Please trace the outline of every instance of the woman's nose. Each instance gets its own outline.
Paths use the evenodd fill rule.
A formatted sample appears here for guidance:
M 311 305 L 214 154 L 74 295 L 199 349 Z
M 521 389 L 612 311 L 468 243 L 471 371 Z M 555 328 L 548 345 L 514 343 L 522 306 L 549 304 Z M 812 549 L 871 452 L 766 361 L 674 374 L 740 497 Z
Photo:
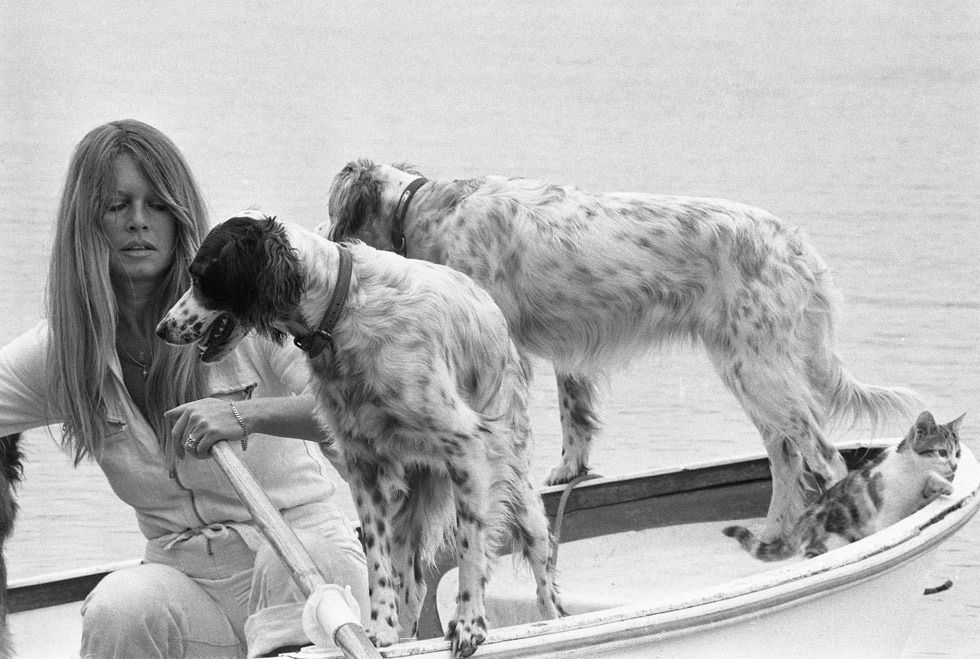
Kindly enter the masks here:
M 127 229 L 137 231 L 146 228 L 148 225 L 148 214 L 144 205 L 139 203 L 134 203 L 131 208 L 131 212 L 127 222 Z

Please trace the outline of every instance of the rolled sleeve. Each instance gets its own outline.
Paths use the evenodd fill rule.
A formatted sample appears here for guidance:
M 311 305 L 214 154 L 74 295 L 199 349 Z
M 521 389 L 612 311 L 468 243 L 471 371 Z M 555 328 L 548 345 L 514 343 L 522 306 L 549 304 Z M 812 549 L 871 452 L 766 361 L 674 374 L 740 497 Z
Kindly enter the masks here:
M 0 436 L 23 431 L 32 428 L 62 422 L 49 416 L 47 401 L 49 369 L 47 362 L 47 350 L 49 339 L 48 323 L 43 321 L 0 349 Z

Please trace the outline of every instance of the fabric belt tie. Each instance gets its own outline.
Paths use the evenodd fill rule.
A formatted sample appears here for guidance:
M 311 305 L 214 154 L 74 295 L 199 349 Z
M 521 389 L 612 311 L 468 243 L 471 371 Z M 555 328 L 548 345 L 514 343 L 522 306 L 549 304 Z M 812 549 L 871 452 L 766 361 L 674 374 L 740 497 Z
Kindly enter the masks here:
M 228 534 L 229 530 L 235 531 L 253 552 L 257 552 L 263 544 L 263 539 L 258 530 L 248 523 L 231 522 L 227 524 L 216 523 L 201 527 L 186 530 L 178 534 L 163 546 L 164 551 L 172 550 L 180 543 L 201 535 L 206 539 L 207 555 L 212 556 L 211 541 L 223 538 Z

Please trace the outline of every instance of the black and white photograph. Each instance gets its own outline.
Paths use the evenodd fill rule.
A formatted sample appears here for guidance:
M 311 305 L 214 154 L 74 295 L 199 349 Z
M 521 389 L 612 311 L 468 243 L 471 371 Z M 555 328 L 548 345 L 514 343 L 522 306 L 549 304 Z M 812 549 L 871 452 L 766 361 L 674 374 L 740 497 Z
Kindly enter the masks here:
M 970 0 L 491 2 L 165 2 L 106 0 L 48 3 L 5 0 L 0 15 L 0 659 L 294 658 L 634 658 L 789 657 L 980 658 L 980 137 L 980 5 Z

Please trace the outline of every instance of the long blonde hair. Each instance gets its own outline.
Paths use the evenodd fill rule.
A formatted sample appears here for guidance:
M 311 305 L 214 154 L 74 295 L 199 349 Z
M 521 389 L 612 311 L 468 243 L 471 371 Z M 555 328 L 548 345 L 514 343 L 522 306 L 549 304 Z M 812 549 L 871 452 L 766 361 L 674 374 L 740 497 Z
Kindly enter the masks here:
M 154 359 L 147 378 L 146 401 L 148 419 L 165 454 L 172 460 L 174 449 L 163 413 L 179 404 L 202 398 L 205 379 L 194 350 L 172 347 L 155 338 L 153 327 L 190 284 L 187 267 L 208 229 L 206 209 L 190 168 L 173 142 L 157 129 L 133 119 L 109 122 L 90 131 L 77 146 L 71 159 L 58 212 L 56 231 L 47 284 L 47 301 L 51 335 L 48 362 L 51 369 L 49 399 L 52 414 L 64 421 L 63 446 L 73 453 L 76 466 L 86 455 L 98 456 L 110 431 L 106 406 L 109 369 L 115 351 L 118 308 L 109 273 L 111 251 L 101 223 L 116 185 L 113 167 L 115 157 L 129 153 L 176 220 L 177 230 L 173 263 L 158 288 L 148 314 L 141 321 L 153 340 Z

